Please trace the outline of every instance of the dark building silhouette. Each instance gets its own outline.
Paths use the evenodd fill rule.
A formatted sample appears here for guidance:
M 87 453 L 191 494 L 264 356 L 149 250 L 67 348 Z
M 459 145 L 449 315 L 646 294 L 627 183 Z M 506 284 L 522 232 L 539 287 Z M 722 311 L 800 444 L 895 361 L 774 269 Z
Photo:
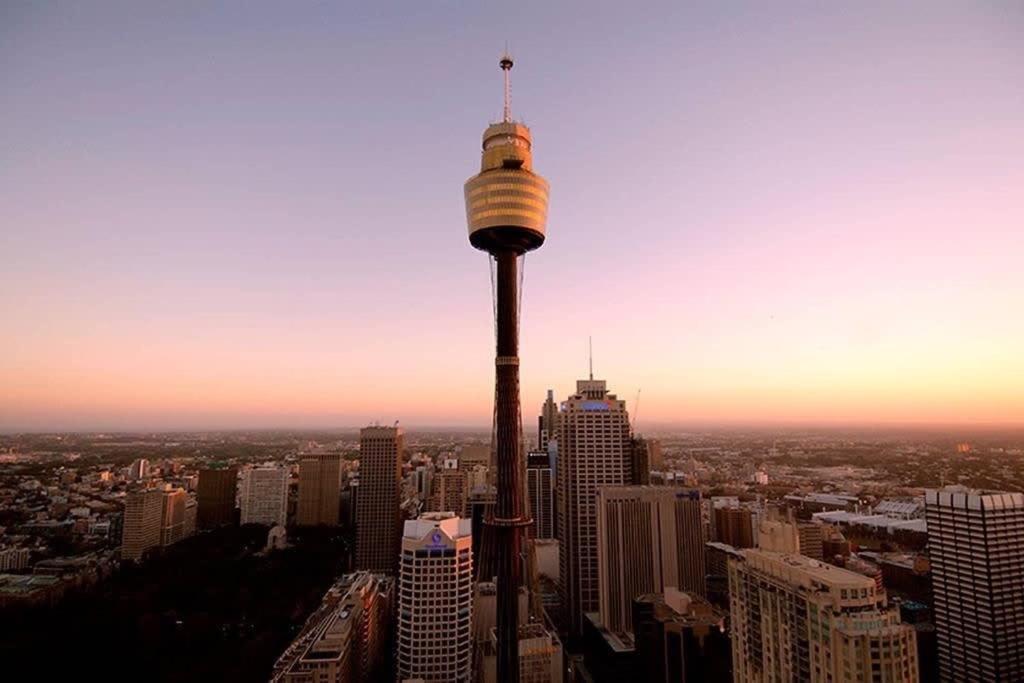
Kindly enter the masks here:
M 633 603 L 633 616 L 635 651 L 635 670 L 634 679 L 652 683 L 700 682 L 709 683 L 732 681 L 731 650 L 726 616 L 698 596 L 670 592 L 666 594 L 650 594 L 638 597 Z
M 235 508 L 237 489 L 237 468 L 233 467 L 221 468 L 201 469 L 198 476 L 197 497 L 197 525 L 199 529 L 206 530 L 235 523 Z

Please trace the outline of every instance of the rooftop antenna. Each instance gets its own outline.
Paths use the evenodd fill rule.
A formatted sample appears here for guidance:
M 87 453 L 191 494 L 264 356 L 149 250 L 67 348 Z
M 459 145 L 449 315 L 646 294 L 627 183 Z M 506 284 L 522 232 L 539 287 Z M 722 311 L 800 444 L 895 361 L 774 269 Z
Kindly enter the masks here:
M 514 64 L 506 42 L 506 48 L 500 59 L 499 63 L 504 75 L 504 102 L 503 121 L 507 123 L 511 121 L 510 96 L 510 72 Z
M 589 360 L 589 380 L 593 381 L 592 342 L 592 336 L 588 336 Z

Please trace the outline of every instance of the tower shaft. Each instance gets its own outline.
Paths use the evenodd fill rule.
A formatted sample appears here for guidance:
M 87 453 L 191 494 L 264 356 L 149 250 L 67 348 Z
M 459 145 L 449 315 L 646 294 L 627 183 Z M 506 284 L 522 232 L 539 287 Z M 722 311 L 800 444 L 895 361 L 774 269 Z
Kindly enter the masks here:
M 496 367 L 495 442 L 497 469 L 497 500 L 492 524 L 496 542 L 497 568 L 497 680 L 514 683 L 519 680 L 518 633 L 518 598 L 521 581 L 522 560 L 520 553 L 522 529 L 531 522 L 523 514 L 521 470 L 522 463 L 519 382 L 518 335 L 518 253 L 512 250 L 502 250 L 493 254 L 497 264 L 496 289 L 497 332 Z

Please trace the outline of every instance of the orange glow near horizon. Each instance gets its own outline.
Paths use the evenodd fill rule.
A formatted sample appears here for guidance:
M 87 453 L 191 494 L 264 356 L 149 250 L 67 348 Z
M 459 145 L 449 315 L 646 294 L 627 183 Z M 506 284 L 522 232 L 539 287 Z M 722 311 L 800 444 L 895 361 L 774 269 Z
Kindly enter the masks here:
M 503 105 L 494 46 L 517 35 L 513 112 L 532 128 L 534 162 L 551 185 L 547 242 L 526 260 L 520 351 L 524 426 L 529 430 L 549 388 L 562 400 L 587 371 L 586 337 L 594 337 L 595 372 L 632 410 L 641 389 L 638 427 L 685 423 L 1024 423 L 1024 79 L 1024 14 L 992 5 L 930 7 L 926 23 L 914 6 L 726 7 L 672 4 L 642 13 L 623 3 L 587 13 L 560 3 L 508 16 L 501 8 L 437 6 L 407 12 L 327 6 L 214 13 L 157 7 L 77 12 L 43 3 L 0 27 L 0 100 L 6 115 L 0 131 L 0 430 L 343 427 L 399 419 L 406 425 L 490 425 L 495 384 L 488 261 L 468 245 L 462 185 L 480 166 L 480 133 Z

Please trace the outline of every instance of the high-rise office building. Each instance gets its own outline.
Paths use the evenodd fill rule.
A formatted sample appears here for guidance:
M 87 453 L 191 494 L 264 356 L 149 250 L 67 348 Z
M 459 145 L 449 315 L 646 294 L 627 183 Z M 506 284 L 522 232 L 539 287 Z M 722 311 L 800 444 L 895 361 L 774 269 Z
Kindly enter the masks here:
M 597 534 L 599 581 L 599 612 L 602 626 L 612 634 L 632 634 L 632 604 L 637 596 L 652 593 L 662 593 L 670 587 L 700 596 L 705 593 L 705 551 L 701 517 L 700 492 L 670 487 L 635 486 L 617 487 L 599 488 L 597 506 Z
M 546 539 L 554 537 L 554 496 L 551 465 L 549 456 L 546 450 L 530 452 L 527 458 L 526 478 L 527 492 L 533 524 L 533 530 L 532 537 L 536 539 Z
M 549 389 L 538 420 L 538 450 L 547 451 L 549 442 L 558 438 L 559 428 L 559 409 L 557 404 L 554 399 L 554 391 Z
M 813 683 L 852 683 L 865 681 L 913 683 L 919 679 L 914 628 L 901 622 L 899 610 L 887 606 L 886 597 L 870 578 L 796 554 L 761 550 L 740 550 L 743 560 L 729 560 L 729 587 L 734 681 L 738 683 L 762 683 L 766 681 L 807 681 Z
M 732 681 L 730 636 L 727 627 L 727 614 L 715 608 L 701 597 L 669 589 L 662 593 L 649 594 L 637 597 L 632 603 L 636 671 L 635 680 L 653 683 L 699 682 L 706 683 L 728 683 Z
M 401 531 L 400 524 L 400 491 L 402 475 L 402 456 L 404 449 L 404 435 L 401 428 L 373 426 L 362 429 L 360 433 L 360 480 L 357 502 L 357 520 L 356 568 L 394 576 L 396 570 Z
M 130 466 L 129 477 L 135 480 L 140 480 L 149 476 L 150 470 L 150 464 L 148 460 L 144 458 L 133 460 Z
M 467 500 L 465 517 L 471 520 L 472 542 L 474 558 L 474 567 L 476 578 L 482 581 L 494 581 L 495 571 L 493 557 L 485 563 L 483 561 L 485 538 L 485 522 L 493 513 L 497 497 L 497 493 L 493 484 L 474 487 L 470 492 Z M 488 551 L 493 556 L 493 547 Z M 493 534 L 491 540 L 493 546 Z
M 234 513 L 236 501 L 237 487 L 237 470 L 234 466 L 225 468 L 208 468 L 199 470 L 197 490 L 197 524 L 200 529 L 206 530 L 234 523 L 235 517 Z
M 274 664 L 270 683 L 367 683 L 386 679 L 389 672 L 391 624 L 394 601 L 394 579 L 365 572 L 357 572 L 344 576 L 329 589 L 320 606 L 307 620 L 298 635 Z
M 452 458 L 447 458 L 442 461 L 440 469 L 435 471 L 431 485 L 432 491 L 428 498 L 427 511 L 451 511 L 461 516 L 465 509 L 468 493 L 468 479 L 467 472 L 459 468 L 459 460 Z
M 651 471 L 660 470 L 663 465 L 660 442 L 656 440 L 636 437 L 631 444 L 631 478 L 633 483 L 637 485 L 646 485 L 652 483 L 650 477 Z
M 397 651 L 397 680 L 420 679 L 427 683 L 468 683 L 472 678 L 472 639 L 471 630 L 473 606 L 472 569 L 473 560 L 470 522 L 454 514 L 433 512 L 421 515 L 418 519 L 405 522 L 402 538 L 398 596 Z
M 711 518 L 712 533 L 715 541 L 739 548 L 749 548 L 754 547 L 755 543 L 753 516 L 749 509 L 739 506 L 738 501 L 735 505 L 725 504 L 719 505 L 712 501 Z
M 458 453 L 458 459 L 460 468 L 469 470 L 477 466 L 481 466 L 493 469 L 492 454 L 491 446 L 487 444 L 468 444 L 461 447 Z
M 577 381 L 577 391 L 565 401 L 561 412 L 558 444 L 557 479 L 558 532 L 560 544 L 560 566 L 562 603 L 567 630 L 572 638 L 582 635 L 584 615 L 599 609 L 599 583 L 597 521 L 597 493 L 602 487 L 627 485 L 631 483 L 631 444 L 629 420 L 624 401 L 607 391 L 606 381 L 591 379 Z
M 928 490 L 926 494 L 926 518 L 941 680 L 946 681 L 1024 681 L 1024 493 L 970 492 L 947 490 Z
M 182 488 L 174 489 L 168 488 L 163 490 L 160 545 L 168 546 L 178 542 L 186 537 L 186 508 L 188 500 L 188 493 Z
M 823 560 L 823 526 L 817 523 L 801 521 L 797 523 L 797 530 L 799 538 L 799 542 L 800 554 L 818 560 Z
M 146 551 L 161 544 L 161 530 L 164 502 L 163 492 L 155 488 L 143 491 L 129 493 L 125 499 L 121 556 L 124 560 L 140 561 Z
M 241 524 L 283 525 L 287 524 L 287 505 L 289 472 L 287 468 L 274 465 L 264 465 L 243 470 L 240 487 L 240 518 Z
M 299 464 L 298 503 L 296 517 L 296 523 L 300 526 L 334 526 L 340 524 L 340 493 L 342 477 L 342 457 L 340 453 L 322 452 L 313 452 L 300 455 Z

